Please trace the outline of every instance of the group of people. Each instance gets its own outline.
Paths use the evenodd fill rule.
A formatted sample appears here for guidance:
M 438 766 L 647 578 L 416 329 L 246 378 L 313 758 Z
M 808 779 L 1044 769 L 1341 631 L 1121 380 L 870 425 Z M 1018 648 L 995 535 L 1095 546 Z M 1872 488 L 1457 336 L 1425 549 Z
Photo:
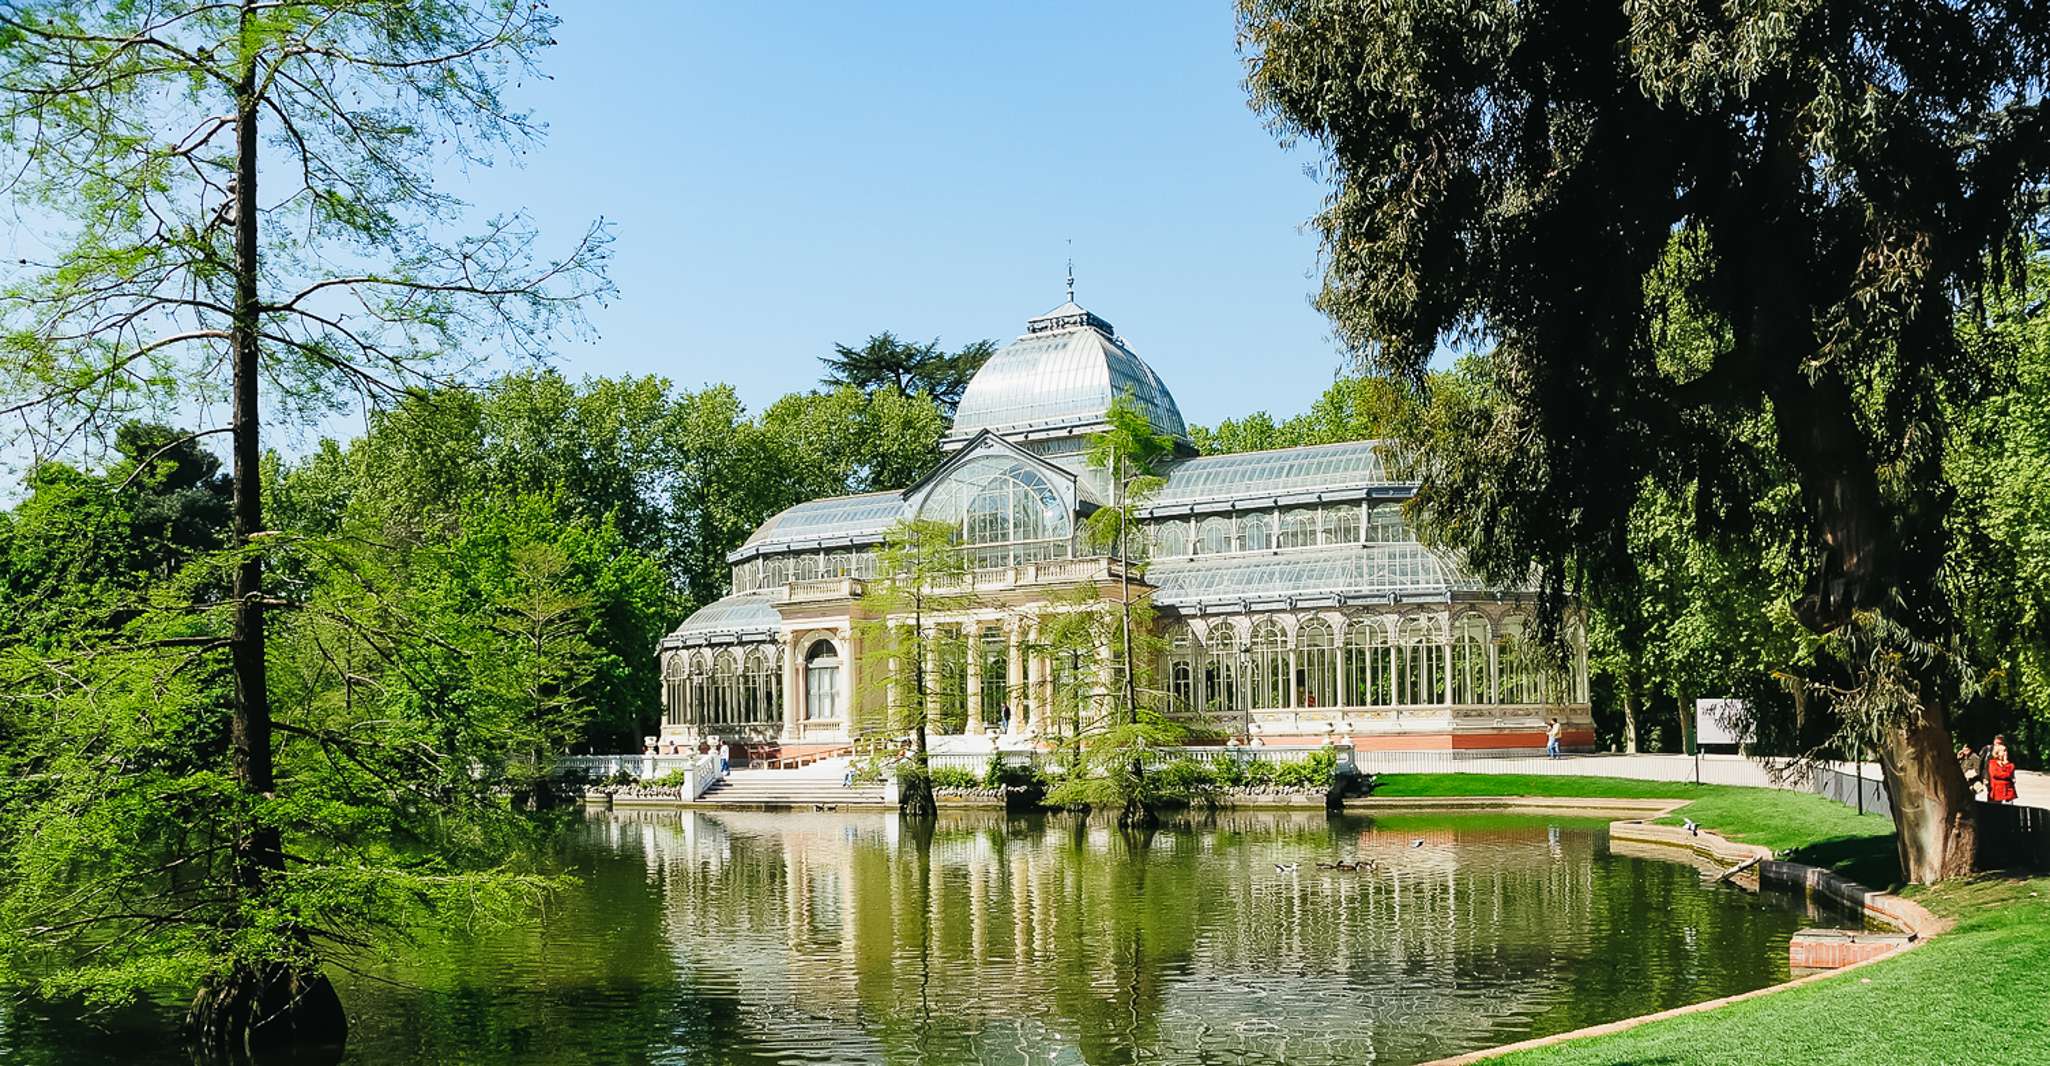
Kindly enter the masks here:
M 722 775 L 730 770 L 731 748 L 717 736 L 699 739 L 693 750 L 689 745 L 673 740 L 661 740 L 643 745 L 642 754 L 674 755 L 689 754 L 694 750 L 699 755 L 717 753 Z
M 1967 784 L 1974 793 L 1994 803 L 2015 803 L 2018 797 L 2015 782 L 2015 767 L 2003 735 L 1996 735 L 1984 751 L 1976 751 L 1968 745 L 1961 745 L 1957 754 Z

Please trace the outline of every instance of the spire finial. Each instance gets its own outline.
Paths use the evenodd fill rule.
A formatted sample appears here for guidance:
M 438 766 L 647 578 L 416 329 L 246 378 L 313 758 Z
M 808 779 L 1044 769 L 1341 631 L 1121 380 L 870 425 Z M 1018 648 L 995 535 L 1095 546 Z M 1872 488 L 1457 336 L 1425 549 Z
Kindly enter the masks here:
M 1066 279 L 1067 293 L 1067 301 L 1073 304 L 1075 296 L 1075 282 L 1073 269 L 1072 246 L 1072 239 L 1067 239 L 1069 254 L 1067 260 L 1067 275 Z

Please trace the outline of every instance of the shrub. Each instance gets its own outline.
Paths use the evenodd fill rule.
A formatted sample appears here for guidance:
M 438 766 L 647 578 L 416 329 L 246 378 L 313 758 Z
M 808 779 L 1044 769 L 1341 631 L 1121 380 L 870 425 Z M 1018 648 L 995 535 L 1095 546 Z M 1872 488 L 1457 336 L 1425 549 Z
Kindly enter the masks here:
M 1278 786 L 1292 789 L 1329 790 L 1336 770 L 1336 753 L 1330 750 L 1318 750 L 1299 762 L 1278 765 L 1274 768 L 1273 781 Z
M 930 768 L 929 775 L 933 789 L 973 789 L 980 786 L 980 781 L 974 773 L 966 769 L 955 767 Z
M 686 784 L 686 777 L 687 771 L 682 769 L 675 769 L 640 783 L 652 787 L 681 788 Z
M 1191 804 L 1213 800 L 1219 786 L 1218 776 L 1211 766 L 1192 758 L 1183 757 L 1155 768 L 1146 777 L 1147 790 L 1156 801 Z
M 992 758 L 982 778 L 982 787 L 993 790 L 1017 788 L 1044 791 L 1048 783 L 1046 774 L 1033 764 L 1004 761 L 996 758 Z

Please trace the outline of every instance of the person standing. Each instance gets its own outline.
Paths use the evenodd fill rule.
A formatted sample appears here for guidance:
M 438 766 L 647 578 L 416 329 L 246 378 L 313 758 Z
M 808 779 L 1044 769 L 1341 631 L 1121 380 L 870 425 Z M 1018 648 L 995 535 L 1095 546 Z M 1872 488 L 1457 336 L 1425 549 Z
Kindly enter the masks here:
M 1968 744 L 1961 744 L 1958 750 L 1958 761 L 1968 787 L 1976 797 L 1983 797 L 1984 789 L 1984 755 L 1974 749 Z
M 721 775 L 726 774 L 730 768 L 730 748 L 722 739 L 718 745 L 717 750 Z
M 1550 719 L 1547 731 L 1546 751 L 1549 758 L 1558 759 L 1561 754 L 1561 741 L 1563 733 L 1563 727 L 1559 719 L 1555 717 Z
M 1995 803 L 2010 804 L 2016 802 L 2018 796 L 2015 784 L 2015 767 L 2012 762 L 2003 736 L 1996 736 L 1989 750 L 1984 769 L 1988 790 L 1988 799 Z

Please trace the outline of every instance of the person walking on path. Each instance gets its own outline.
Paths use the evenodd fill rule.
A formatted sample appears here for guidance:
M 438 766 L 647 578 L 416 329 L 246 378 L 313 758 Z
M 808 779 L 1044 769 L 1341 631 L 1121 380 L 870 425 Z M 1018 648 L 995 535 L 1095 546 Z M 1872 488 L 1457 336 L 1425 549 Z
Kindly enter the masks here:
M 2016 802 L 2018 797 L 2015 785 L 2015 767 L 2011 759 L 2003 736 L 1996 736 L 1987 756 L 1984 770 L 1988 787 L 1988 799 L 1995 803 L 2010 804 Z
M 723 740 L 718 743 L 717 751 L 719 760 L 720 771 L 722 775 L 730 771 L 730 748 Z
M 1561 754 L 1561 740 L 1563 733 L 1563 727 L 1559 719 L 1555 717 L 1550 719 L 1547 731 L 1546 751 L 1549 758 L 1558 759 Z

